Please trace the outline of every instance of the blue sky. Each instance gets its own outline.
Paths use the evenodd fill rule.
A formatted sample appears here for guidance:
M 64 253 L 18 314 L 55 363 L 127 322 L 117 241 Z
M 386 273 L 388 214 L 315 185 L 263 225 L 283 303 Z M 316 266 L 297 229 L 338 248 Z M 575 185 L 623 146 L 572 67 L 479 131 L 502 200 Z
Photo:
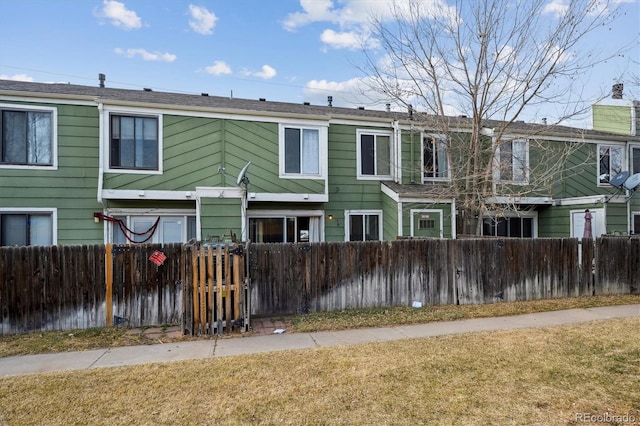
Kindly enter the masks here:
M 87 85 L 98 85 L 98 73 L 106 74 L 106 86 L 132 89 L 149 88 L 156 90 L 247 98 L 300 103 L 326 104 L 327 95 L 332 95 L 336 106 L 372 106 L 369 101 L 357 95 L 358 82 L 366 77 L 358 67 L 363 65 L 363 57 L 355 43 L 358 35 L 365 31 L 370 12 L 385 13 L 391 0 L 203 0 L 197 1 L 159 0 L 0 0 L 0 78 L 42 82 L 64 82 Z M 640 0 L 616 0 L 623 13 L 614 26 L 594 35 L 591 45 L 603 51 L 614 46 L 635 46 L 621 56 L 600 65 L 585 77 L 588 82 L 584 97 L 595 99 L 607 93 L 620 76 L 625 74 L 625 98 L 640 99 L 639 75 L 640 59 Z M 565 0 L 548 0 L 551 5 L 560 6 Z M 448 0 L 426 0 L 444 6 Z M 579 124 L 588 128 L 591 123 L 584 119 Z M 635 74 L 635 82 L 627 77 Z

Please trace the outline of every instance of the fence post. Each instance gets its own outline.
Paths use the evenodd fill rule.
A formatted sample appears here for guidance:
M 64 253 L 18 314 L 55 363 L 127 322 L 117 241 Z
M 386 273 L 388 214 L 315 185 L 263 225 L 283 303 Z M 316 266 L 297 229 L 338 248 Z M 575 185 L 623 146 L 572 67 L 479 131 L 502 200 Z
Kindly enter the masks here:
M 105 276 L 106 292 L 105 296 L 106 312 L 106 323 L 107 327 L 111 327 L 113 324 L 113 307 L 112 303 L 113 295 L 113 255 L 112 244 L 109 243 L 105 245 Z

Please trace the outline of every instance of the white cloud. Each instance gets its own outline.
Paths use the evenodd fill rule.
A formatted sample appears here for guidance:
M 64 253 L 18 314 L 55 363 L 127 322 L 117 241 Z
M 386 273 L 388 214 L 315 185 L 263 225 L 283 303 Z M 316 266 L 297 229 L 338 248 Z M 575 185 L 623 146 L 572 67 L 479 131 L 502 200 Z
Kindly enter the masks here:
M 211 34 L 216 22 L 218 19 L 216 15 L 208 10 L 206 8 L 192 5 L 189 5 L 189 13 L 191 17 L 189 25 L 195 32 L 203 35 L 207 35 Z
M 231 68 L 223 61 L 215 61 L 212 66 L 207 66 L 205 69 L 206 72 L 213 75 L 220 75 L 231 74 L 232 72 Z
M 249 75 L 250 75 L 261 78 L 267 80 L 272 78 L 276 76 L 276 74 L 277 74 L 275 69 L 268 65 L 263 65 L 260 72 L 250 72 Z
M 553 0 L 545 6 L 542 13 L 551 13 L 557 16 L 561 16 L 565 14 L 569 7 L 566 0 Z
M 114 26 L 128 30 L 133 29 L 137 29 L 142 27 L 142 22 L 135 11 L 129 10 L 125 7 L 124 3 L 119 2 L 115 0 L 104 0 L 102 10 L 94 14 L 100 17 L 109 19 Z
M 315 22 L 322 21 L 333 21 L 335 18 L 335 12 L 331 10 L 333 6 L 333 0 L 300 0 L 300 3 L 303 10 L 302 12 L 296 12 L 289 14 L 283 22 L 284 28 L 289 31 L 292 31 L 299 27 Z
M 33 78 L 25 74 L 20 74 L 8 75 L 0 74 L 0 79 L 17 81 L 28 82 L 33 82 L 34 80 Z
M 129 58 L 133 58 L 137 56 L 141 57 L 144 61 L 151 61 L 172 62 L 176 60 L 177 56 L 173 54 L 167 53 L 153 52 L 149 52 L 144 49 L 140 48 L 132 48 L 124 50 L 120 48 L 113 49 L 117 54 L 125 56 Z
M 345 48 L 353 50 L 359 47 L 360 45 L 357 34 L 353 32 L 343 32 L 339 33 L 327 28 L 321 35 L 320 38 L 322 42 L 334 48 Z

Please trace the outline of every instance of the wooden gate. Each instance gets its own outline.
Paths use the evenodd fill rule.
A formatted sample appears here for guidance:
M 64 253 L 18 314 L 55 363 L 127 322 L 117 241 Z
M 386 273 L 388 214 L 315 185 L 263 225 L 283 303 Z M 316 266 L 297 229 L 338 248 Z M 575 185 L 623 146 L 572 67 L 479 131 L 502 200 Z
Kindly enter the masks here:
M 239 244 L 222 244 L 218 245 L 189 245 L 184 247 L 185 265 L 183 283 L 183 334 L 201 335 L 235 331 L 244 332 L 248 330 L 250 310 L 248 304 L 248 286 L 245 277 L 245 265 L 244 246 Z

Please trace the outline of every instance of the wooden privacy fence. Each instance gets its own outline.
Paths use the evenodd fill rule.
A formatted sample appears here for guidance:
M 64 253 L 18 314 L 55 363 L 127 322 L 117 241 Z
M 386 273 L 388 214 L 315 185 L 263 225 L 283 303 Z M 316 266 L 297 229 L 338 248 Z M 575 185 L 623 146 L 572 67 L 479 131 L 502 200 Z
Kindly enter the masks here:
M 181 276 L 183 272 L 182 244 L 166 244 L 162 245 L 113 245 L 0 247 L 0 335 L 33 331 L 83 329 L 122 323 L 133 326 L 141 326 L 180 322 L 182 318 L 182 289 Z M 161 251 L 167 259 L 160 265 L 153 264 L 148 258 L 156 251 Z
M 399 305 L 409 306 L 415 301 L 428 305 L 486 303 L 576 296 L 637 293 L 640 277 L 639 238 L 583 240 L 568 239 L 481 239 L 447 240 L 432 239 L 385 242 L 288 244 L 250 244 L 248 258 L 251 280 L 251 312 L 255 315 L 271 315 L 277 313 L 298 313 Z
M 245 282 L 245 269 L 244 246 L 235 244 L 233 245 L 214 245 L 210 246 L 186 245 L 184 251 L 186 260 L 185 277 L 183 289 L 183 329 L 185 334 L 221 334 L 225 328 L 228 332 L 238 328 L 243 333 L 248 327 L 250 314 L 247 302 L 248 287 Z

